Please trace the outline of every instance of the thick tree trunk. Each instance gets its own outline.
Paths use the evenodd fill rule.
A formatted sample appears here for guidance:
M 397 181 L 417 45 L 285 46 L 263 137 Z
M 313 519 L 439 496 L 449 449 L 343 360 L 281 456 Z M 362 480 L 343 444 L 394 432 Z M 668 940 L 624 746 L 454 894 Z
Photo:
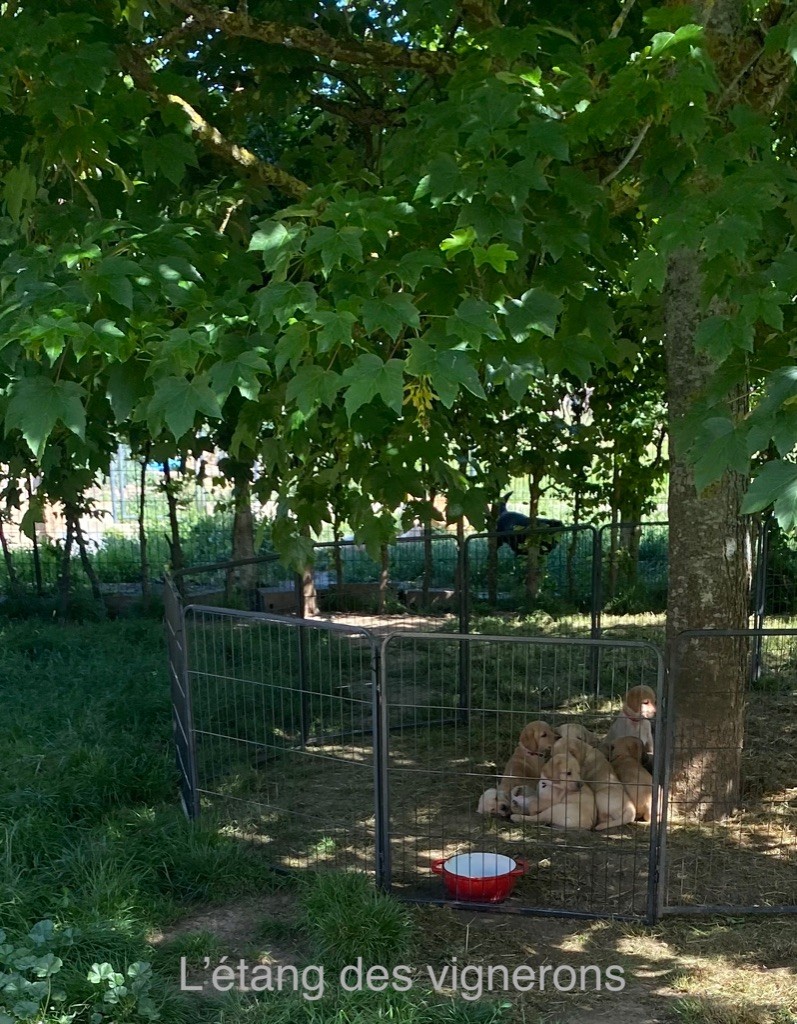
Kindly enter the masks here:
M 693 335 L 700 319 L 700 274 L 695 253 L 683 250 L 671 256 L 665 291 L 665 315 L 670 447 L 669 528 L 669 585 L 667 622 L 674 701 L 675 745 L 673 771 L 673 796 L 680 810 L 706 818 L 720 817 L 730 812 L 737 803 L 743 730 L 747 651 L 746 641 L 731 637 L 678 641 L 678 634 L 689 629 L 746 629 L 750 581 L 749 531 L 738 514 L 746 480 L 730 473 L 698 495 L 690 466 L 686 462 L 678 426 L 696 394 L 710 381 L 714 369 L 708 358 L 695 352 Z

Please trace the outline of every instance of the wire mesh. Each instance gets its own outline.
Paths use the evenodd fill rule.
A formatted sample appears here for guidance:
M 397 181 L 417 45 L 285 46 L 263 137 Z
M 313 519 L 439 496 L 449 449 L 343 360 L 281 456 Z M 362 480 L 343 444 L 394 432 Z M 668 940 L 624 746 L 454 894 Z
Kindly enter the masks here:
M 459 575 L 459 546 L 456 536 L 440 534 L 399 539 L 385 548 L 383 561 L 376 562 L 361 545 L 342 541 L 315 545 L 314 579 L 319 612 L 333 621 L 365 626 L 383 632 L 394 629 L 438 628 L 452 630 L 456 626 L 460 600 Z
M 201 809 L 231 833 L 259 843 L 276 869 L 323 868 L 375 870 L 375 761 L 373 739 L 375 715 L 374 642 L 366 631 L 329 624 L 189 605 L 185 611 L 186 673 L 193 711 L 192 736 L 196 751 L 196 786 Z
M 644 612 L 662 612 L 666 609 L 668 574 L 668 524 L 664 522 L 619 522 L 603 525 L 599 530 L 599 549 L 601 553 L 600 593 L 598 600 L 601 611 L 613 614 L 634 614 Z
M 537 529 L 527 531 L 530 543 L 516 555 L 498 532 L 472 535 L 466 538 L 463 552 L 466 610 L 463 626 L 464 632 L 472 630 L 498 632 L 501 621 L 510 621 L 528 633 L 540 633 L 546 615 L 591 614 L 594 608 L 594 596 L 596 592 L 595 531 L 591 525 L 556 529 Z M 544 613 L 542 618 L 534 613 Z
M 645 684 L 658 691 L 662 676 L 661 658 L 649 644 L 598 643 L 602 649 L 600 686 L 597 695 L 591 680 L 592 641 L 519 637 L 451 637 L 428 633 L 391 635 L 384 643 L 382 662 L 384 685 L 385 776 L 389 786 L 389 842 L 392 886 L 399 895 L 422 901 L 440 901 L 444 894 L 431 866 L 437 859 L 463 853 L 484 852 L 529 860 L 530 868 L 503 909 L 574 915 L 648 917 L 653 880 L 649 870 L 655 829 L 638 822 L 619 831 L 556 830 L 544 825 L 512 822 L 476 812 L 481 793 L 495 787 L 526 723 L 539 719 L 554 727 L 577 722 L 602 735 L 616 716 L 629 687 Z M 464 648 L 469 664 L 469 691 L 462 693 L 457 668 Z
M 673 913 L 797 911 L 797 637 L 797 630 L 761 631 L 765 670 L 750 684 L 749 663 L 757 638 L 753 632 L 693 632 L 677 638 L 672 650 L 673 695 L 669 702 L 669 792 L 662 866 L 661 911 Z M 699 690 L 694 686 L 694 678 L 701 678 Z

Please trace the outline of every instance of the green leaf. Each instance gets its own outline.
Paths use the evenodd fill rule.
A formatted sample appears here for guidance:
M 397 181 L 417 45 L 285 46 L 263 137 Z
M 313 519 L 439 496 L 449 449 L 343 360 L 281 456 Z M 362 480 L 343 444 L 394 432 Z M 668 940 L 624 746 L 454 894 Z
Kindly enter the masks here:
M 210 383 L 215 394 L 222 400 L 226 398 L 233 388 L 237 388 L 241 395 L 251 401 L 256 400 L 260 392 L 261 382 L 258 375 L 268 371 L 269 365 L 262 355 L 254 351 L 246 351 L 229 361 L 219 361 L 212 366 L 210 372 Z
M 387 406 L 397 414 L 401 414 L 403 399 L 403 377 L 404 365 L 401 360 L 393 359 L 384 362 L 374 353 L 367 353 L 359 356 L 355 362 L 343 374 L 342 381 L 346 386 L 345 406 L 349 421 L 360 408 L 379 396 Z
M 745 475 L 749 470 L 749 458 L 744 435 L 736 429 L 733 422 L 726 418 L 715 417 L 705 421 L 695 447 L 698 457 L 694 465 L 694 477 L 697 490 L 701 491 L 724 475 L 727 469 Z
M 286 389 L 286 401 L 295 403 L 300 412 L 308 417 L 321 403 L 331 408 L 341 386 L 341 376 L 332 370 L 326 370 L 317 365 L 300 366 L 295 375 L 289 382 Z
M 58 422 L 81 438 L 85 438 L 86 415 L 82 399 L 86 391 L 74 381 L 54 381 L 44 376 L 23 378 L 14 382 L 9 390 L 9 399 L 5 420 L 6 429 L 20 429 L 24 439 L 37 458 L 41 459 L 49 437 Z
M 408 295 L 401 293 L 392 293 L 382 297 L 366 300 L 363 306 L 362 321 L 367 332 L 372 333 L 379 330 L 383 330 L 395 341 L 404 326 L 415 328 L 420 327 L 420 317 L 417 309 Z
M 666 256 L 662 253 L 647 250 L 642 252 L 632 264 L 630 268 L 630 284 L 633 294 L 639 297 L 648 286 L 652 286 L 656 291 L 662 291 L 666 275 Z
M 275 319 L 282 326 L 293 316 L 297 309 L 308 313 L 315 309 L 316 293 L 313 285 L 308 282 L 297 284 L 289 282 L 271 283 L 258 291 L 253 304 L 255 315 L 261 329 L 266 330 Z
M 425 269 L 436 269 L 443 266 L 442 258 L 437 251 L 421 249 L 407 253 L 399 260 L 395 273 L 399 280 L 413 288 L 416 287 Z
M 19 221 L 25 208 L 33 202 L 38 187 L 36 178 L 28 166 L 24 163 L 12 168 L 5 174 L 3 196 L 10 217 L 15 222 Z
M 506 302 L 505 306 L 507 314 L 506 318 L 507 328 L 516 342 L 524 341 L 535 330 L 552 337 L 556 330 L 557 318 L 563 307 L 562 302 L 555 296 L 541 288 L 533 288 L 524 293 L 519 300 L 511 299 Z
M 294 323 L 287 328 L 280 338 L 276 346 L 275 365 L 276 374 L 280 374 L 289 362 L 294 369 L 309 348 L 309 333 L 307 327 L 304 323 Z
M 705 351 L 715 362 L 722 362 L 736 348 L 752 351 L 753 341 L 753 329 L 751 324 L 741 317 L 712 316 L 705 319 L 699 326 L 695 335 L 695 348 L 699 351 Z
M 158 380 L 155 385 L 155 392 L 149 404 L 147 418 L 153 435 L 160 433 L 160 422 L 164 421 L 175 439 L 179 440 L 193 427 L 197 414 L 201 413 L 210 418 L 221 418 L 221 410 L 217 399 L 209 385 L 207 375 L 200 375 L 189 381 L 184 377 L 171 376 Z
M 144 138 L 141 143 L 142 159 L 145 173 L 149 178 L 159 171 L 175 185 L 180 185 L 188 166 L 197 167 L 197 161 L 195 149 L 191 142 L 183 136 L 176 133 L 168 133 L 154 138 Z
M 750 514 L 761 511 L 772 505 L 778 522 L 782 529 L 790 529 L 797 525 L 797 464 L 780 460 L 766 462 L 762 469 L 752 481 L 743 501 L 741 509 L 742 514 Z
M 509 261 L 513 261 L 518 259 L 518 254 L 503 243 L 491 244 L 487 250 L 477 246 L 474 250 L 474 256 L 475 264 L 477 268 L 487 263 L 494 268 L 497 272 L 502 274 L 506 272 L 507 266 Z
M 352 334 L 356 318 L 352 313 L 345 311 L 317 311 L 312 315 L 313 322 L 320 325 L 320 329 L 317 334 L 317 351 L 322 354 L 340 345 L 349 346 L 352 341 Z
M 455 311 L 454 316 L 447 319 L 446 326 L 447 333 L 460 338 L 477 349 L 485 338 L 496 339 L 501 337 L 501 332 L 495 318 L 495 307 L 484 301 L 471 296 L 462 301 Z
M 449 259 L 454 257 L 464 250 L 470 249 L 476 240 L 477 236 L 475 229 L 471 226 L 465 226 L 454 231 L 452 235 L 443 240 L 440 244 L 440 249 L 446 254 Z

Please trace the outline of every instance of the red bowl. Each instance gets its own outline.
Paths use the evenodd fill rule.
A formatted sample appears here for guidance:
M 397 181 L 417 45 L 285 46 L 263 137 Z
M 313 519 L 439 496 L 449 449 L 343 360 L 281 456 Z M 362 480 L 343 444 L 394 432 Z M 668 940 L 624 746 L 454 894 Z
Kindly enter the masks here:
M 518 878 L 525 874 L 528 868 L 527 862 L 522 859 L 515 860 L 507 856 L 497 854 L 478 852 L 437 859 L 432 862 L 431 871 L 442 876 L 446 890 L 450 897 L 455 900 L 488 903 L 501 902 L 510 895 Z

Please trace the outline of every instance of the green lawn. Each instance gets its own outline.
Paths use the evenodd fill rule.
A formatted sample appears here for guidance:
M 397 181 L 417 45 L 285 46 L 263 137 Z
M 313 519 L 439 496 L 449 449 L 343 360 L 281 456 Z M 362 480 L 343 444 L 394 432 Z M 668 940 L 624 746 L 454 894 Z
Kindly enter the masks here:
M 253 943 L 242 952 L 258 959 L 275 930 L 269 900 L 280 895 L 300 921 L 306 904 L 321 924 L 307 932 L 305 956 L 322 955 L 342 939 L 320 907 L 335 894 L 302 889 L 269 871 L 257 850 L 233 837 L 188 825 L 179 809 L 171 743 L 171 724 L 162 627 L 144 620 L 63 627 L 32 622 L 0 626 L 0 841 L 0 922 L 6 938 L 0 949 L 0 1019 L 51 1024 L 69 1021 L 92 1023 L 159 1019 L 163 1022 L 293 1020 L 340 1021 L 376 1019 L 382 1014 L 406 1024 L 497 1020 L 492 1006 L 454 1008 L 450 1001 L 426 1007 L 417 999 L 394 995 L 305 1002 L 282 995 L 261 1002 L 219 1001 L 179 993 L 179 955 L 227 953 L 211 935 L 186 937 L 173 923 L 216 906 L 263 906 L 251 921 Z M 367 885 L 346 896 L 347 914 L 361 901 L 362 917 L 353 934 L 377 947 L 390 937 L 398 950 L 411 942 L 412 930 L 405 913 L 393 901 L 378 901 L 381 913 L 373 913 L 375 897 Z
M 170 1024 L 366 1024 L 381 1020 L 412 1024 L 585 1024 L 597 1015 L 621 1024 L 673 1021 L 688 1024 L 793 1024 L 797 1010 L 797 984 L 793 970 L 797 939 L 792 923 L 772 917 L 749 920 L 666 919 L 654 929 L 606 921 L 551 920 L 409 908 L 376 894 L 361 876 L 327 875 L 297 880 L 271 874 L 257 849 L 230 834 L 188 826 L 179 810 L 172 758 L 170 712 L 161 625 L 143 620 L 61 627 L 33 622 L 0 625 L 0 841 L 0 1024 L 109 1024 L 155 1020 Z M 412 964 L 417 980 L 410 992 L 345 994 L 333 983 L 319 1002 L 280 992 L 258 998 L 180 993 L 180 959 L 184 956 L 190 983 L 225 956 L 301 971 L 314 964 L 326 964 L 331 972 L 360 955 L 383 965 Z M 518 966 L 527 963 L 622 965 L 630 982 L 625 992 L 501 994 L 470 1000 L 432 993 L 423 979 L 423 965 L 443 966 L 456 956 L 461 964 Z

